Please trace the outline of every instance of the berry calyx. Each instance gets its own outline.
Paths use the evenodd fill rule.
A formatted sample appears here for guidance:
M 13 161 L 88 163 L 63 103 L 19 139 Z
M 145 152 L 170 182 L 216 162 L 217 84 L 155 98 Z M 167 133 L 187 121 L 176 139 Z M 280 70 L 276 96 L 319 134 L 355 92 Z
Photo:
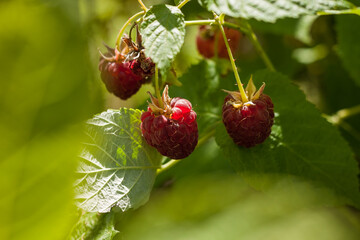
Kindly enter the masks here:
M 154 97 L 150 94 L 151 100 L 147 111 L 142 114 L 141 119 L 141 131 L 147 143 L 158 150 L 163 155 L 173 159 L 182 159 L 190 155 L 194 150 L 198 141 L 198 128 L 196 120 L 196 114 L 192 109 L 192 105 L 188 100 L 178 97 L 174 98 L 170 98 L 168 94 L 168 85 L 164 89 L 162 97 L 163 106 L 160 107 L 158 99 Z
M 217 53 L 219 58 L 224 58 L 229 59 L 228 54 L 224 40 L 218 27 L 216 26 L 211 26 L 205 25 L 207 26 L 200 26 L 196 41 L 198 50 L 201 55 L 206 58 L 211 58 L 215 56 L 215 42 L 218 41 L 217 48 Z M 224 29 L 227 37 L 230 48 L 233 54 L 238 50 L 240 42 L 242 35 L 239 31 L 225 27 Z
M 101 80 L 105 83 L 107 90 L 122 99 L 125 100 L 137 92 L 140 88 L 142 84 L 150 82 L 155 70 L 155 65 L 150 58 L 145 56 L 144 49 L 141 43 L 141 37 L 137 28 L 137 43 L 135 43 L 126 35 L 122 37 L 119 49 L 117 47 L 114 49 L 105 45 L 108 50 L 106 54 L 101 54 L 99 65 L 99 69 L 101 73 Z
M 257 92 L 252 80 L 251 78 L 245 90 L 249 101 L 244 103 L 239 92 L 225 91 L 229 94 L 225 98 L 222 110 L 222 114 L 223 122 L 228 133 L 236 144 L 247 148 L 252 147 L 265 141 L 269 137 L 274 120 L 274 106 L 270 97 L 263 93 L 265 86 L 265 82 Z

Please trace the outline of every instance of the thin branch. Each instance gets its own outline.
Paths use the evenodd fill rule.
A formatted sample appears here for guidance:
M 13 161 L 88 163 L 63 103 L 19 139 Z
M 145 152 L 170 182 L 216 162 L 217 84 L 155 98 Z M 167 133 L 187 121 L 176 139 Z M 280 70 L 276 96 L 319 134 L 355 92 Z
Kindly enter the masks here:
M 148 10 L 144 3 L 143 4 L 142 0 L 138 0 L 139 4 L 140 4 L 142 9 L 146 12 Z
M 116 44 L 116 49 L 117 47 L 119 51 L 120 42 L 123 35 L 125 31 L 127 26 L 131 24 L 131 22 L 135 20 L 139 17 L 145 14 L 145 13 L 146 12 L 142 11 L 140 12 L 139 12 L 134 15 L 128 19 L 128 21 L 124 24 L 120 30 L 119 35 L 118 33 Z
M 177 7 L 180 9 L 191 0 L 185 0 L 181 2 Z

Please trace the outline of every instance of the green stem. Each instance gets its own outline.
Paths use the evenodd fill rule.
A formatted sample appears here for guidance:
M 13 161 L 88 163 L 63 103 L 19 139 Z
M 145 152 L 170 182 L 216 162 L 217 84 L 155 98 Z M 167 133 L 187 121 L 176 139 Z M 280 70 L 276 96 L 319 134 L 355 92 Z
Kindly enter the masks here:
M 202 145 L 212 137 L 214 136 L 216 131 L 215 130 L 214 128 L 213 130 L 209 132 L 200 138 L 197 145 L 197 148 Z
M 223 26 L 230 28 L 235 29 L 242 32 L 247 35 L 250 40 L 254 46 L 257 52 L 260 56 L 264 62 L 268 69 L 272 70 L 270 71 L 275 71 L 275 69 L 271 61 L 264 50 L 263 49 L 259 42 L 257 37 L 253 31 L 251 25 L 243 19 L 242 21 L 239 25 L 232 23 L 224 21 L 222 23 Z M 221 25 L 215 20 L 196 20 L 192 21 L 185 21 L 186 26 L 201 25 L 213 25 L 211 24 Z
M 143 4 L 142 0 L 138 0 L 139 4 L 140 4 L 142 9 L 146 12 L 148 10 L 144 3 Z
M 360 105 L 355 106 L 350 108 L 340 110 L 335 114 L 338 115 L 341 120 L 342 118 L 342 120 L 358 114 L 360 114 Z
M 172 160 L 174 159 L 171 160 L 165 164 L 161 166 L 162 167 L 157 170 L 157 175 L 169 169 L 175 165 L 179 162 L 181 161 L 177 160 Z
M 200 25 L 207 25 L 216 24 L 217 26 L 217 22 L 214 20 L 193 20 L 189 21 L 185 21 L 185 25 L 187 26 Z
M 157 170 L 157 174 L 159 174 L 171 168 L 175 165 L 181 161 L 179 160 L 175 160 L 171 159 L 170 161 L 165 164 L 161 166 L 161 168 Z M 200 138 L 196 147 L 197 148 L 198 148 L 206 142 L 212 137 L 215 135 L 215 129 L 206 134 L 201 138 Z
M 243 103 L 248 102 L 248 98 L 243 87 L 242 83 L 240 79 L 239 73 L 238 73 L 234 58 L 230 47 L 224 30 L 223 23 L 224 15 L 222 14 L 218 17 L 216 17 L 217 22 L 218 20 L 219 27 L 223 37 L 228 53 L 229 57 L 232 67 L 236 80 L 241 96 L 242 101 Z
M 159 104 L 160 107 L 163 108 L 163 102 L 161 96 L 159 85 L 159 77 L 158 68 L 159 67 L 155 66 L 155 90 L 156 96 L 158 100 Z
M 191 0 L 185 0 L 181 2 L 177 7 L 180 9 Z
M 248 31 L 244 33 L 248 36 L 248 37 L 254 46 L 256 50 L 260 56 L 263 60 L 268 69 L 272 71 L 275 71 L 275 69 L 272 63 L 264 50 L 259 42 L 257 37 L 253 31 L 251 25 L 247 23 L 247 27 Z
M 117 37 L 116 46 L 120 52 L 119 46 L 120 48 L 120 45 L 121 39 L 125 31 L 127 26 L 133 21 L 139 17 L 145 14 L 145 13 L 146 12 L 142 11 L 140 12 L 139 12 L 134 15 L 128 19 L 128 20 L 123 26 L 120 30 L 120 31 Z
M 185 21 L 185 25 L 187 26 L 202 25 L 219 25 L 217 21 L 215 20 L 192 20 L 188 21 Z M 224 21 L 223 24 L 223 26 L 230 28 L 235 29 L 237 30 L 245 33 L 249 31 L 248 30 L 246 27 L 239 25 Z
M 328 120 L 330 122 L 336 125 L 338 125 L 345 119 L 355 115 L 360 114 L 360 105 L 358 105 L 353 107 L 345 109 L 342 109 L 335 113 L 334 115 L 330 116 L 325 115 L 325 116 Z

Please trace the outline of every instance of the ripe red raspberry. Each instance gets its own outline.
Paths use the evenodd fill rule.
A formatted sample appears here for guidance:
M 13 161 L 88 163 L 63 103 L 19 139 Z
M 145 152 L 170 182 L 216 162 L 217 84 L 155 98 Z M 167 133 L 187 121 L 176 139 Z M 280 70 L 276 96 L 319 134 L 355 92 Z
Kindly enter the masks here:
M 190 155 L 194 150 L 198 141 L 198 129 L 196 119 L 196 114 L 192 109 L 192 105 L 188 100 L 176 97 L 172 99 L 168 96 L 168 88 L 166 85 L 162 98 L 164 106 L 160 107 L 157 99 L 151 96 L 152 103 L 149 104 L 148 111 L 144 112 L 141 117 L 141 129 L 144 137 L 148 144 L 154 147 L 163 155 L 173 159 L 182 159 Z
M 271 128 L 273 124 L 274 116 L 274 106 L 270 97 L 262 93 L 264 89 L 265 84 L 255 93 L 256 89 L 251 79 L 246 89 L 250 101 L 243 103 L 239 92 L 227 92 L 230 94 L 225 98 L 222 110 L 223 122 L 229 135 L 237 145 L 249 148 L 261 143 L 267 139 L 271 132 Z
M 199 31 L 197 37 L 197 47 L 199 52 L 202 56 L 206 58 L 210 58 L 214 57 L 215 53 L 215 43 L 217 37 L 218 39 L 218 44 L 217 49 L 219 58 L 228 58 L 228 54 L 224 40 L 221 32 L 218 27 L 212 26 L 200 26 Z M 228 28 L 224 28 L 232 54 L 233 54 L 237 51 L 239 47 L 240 39 L 242 38 L 242 34 L 238 31 L 233 29 Z

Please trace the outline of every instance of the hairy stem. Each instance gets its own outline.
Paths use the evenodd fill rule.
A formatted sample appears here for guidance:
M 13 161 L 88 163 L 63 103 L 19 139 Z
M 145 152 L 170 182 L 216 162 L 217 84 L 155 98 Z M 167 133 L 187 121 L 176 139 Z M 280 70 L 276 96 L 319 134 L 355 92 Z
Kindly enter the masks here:
M 156 96 L 159 102 L 159 105 L 162 109 L 163 107 L 163 102 L 161 96 L 159 85 L 159 77 L 158 68 L 159 67 L 155 66 L 155 90 Z
M 248 37 L 254 46 L 256 50 L 262 59 L 269 70 L 274 71 L 275 71 L 275 69 L 272 63 L 264 50 L 259 42 L 257 37 L 253 31 L 251 25 L 247 23 L 247 27 L 248 31 L 244 33 L 248 36 Z
M 142 9 L 146 12 L 148 10 L 144 3 L 143 4 L 142 0 L 138 0 L 139 4 L 140 4 Z
M 123 26 L 120 30 L 119 34 L 118 34 L 116 43 L 116 47 L 119 51 L 120 43 L 121 39 L 125 31 L 127 26 L 132 22 L 141 16 L 145 14 L 145 13 L 146 12 L 142 11 L 140 12 L 139 12 L 134 15 L 128 19 L 128 20 Z
M 179 4 L 177 7 L 180 9 L 191 0 L 185 0 L 180 3 Z
M 248 102 L 248 98 L 246 94 L 239 75 L 232 52 L 230 47 L 224 30 L 223 23 L 224 15 L 222 14 L 221 13 L 220 17 L 216 17 L 216 19 L 218 22 L 220 29 L 221 32 L 227 49 L 229 57 L 232 67 L 236 80 L 241 96 L 242 101 L 243 103 Z

